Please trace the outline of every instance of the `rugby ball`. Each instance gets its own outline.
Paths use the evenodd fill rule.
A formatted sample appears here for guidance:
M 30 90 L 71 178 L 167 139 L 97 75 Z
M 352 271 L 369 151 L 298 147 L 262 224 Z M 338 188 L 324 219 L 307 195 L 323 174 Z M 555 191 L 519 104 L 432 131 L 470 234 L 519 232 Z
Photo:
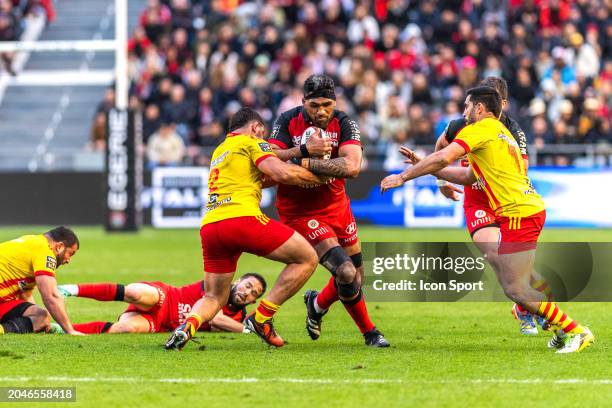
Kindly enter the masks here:
M 310 138 L 314 135 L 318 135 L 323 138 L 328 138 L 328 136 L 326 132 L 322 131 L 323 130 L 317 127 L 311 126 L 304 130 L 301 137 L 301 145 L 305 145 Z M 331 155 L 332 154 L 326 154 L 321 158 L 325 160 L 330 159 Z

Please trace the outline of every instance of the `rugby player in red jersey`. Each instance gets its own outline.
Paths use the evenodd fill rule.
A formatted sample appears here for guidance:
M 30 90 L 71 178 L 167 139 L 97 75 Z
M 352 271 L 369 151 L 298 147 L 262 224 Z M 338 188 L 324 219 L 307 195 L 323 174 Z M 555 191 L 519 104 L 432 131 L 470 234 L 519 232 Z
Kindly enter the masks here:
M 500 232 L 499 225 L 495 220 L 495 216 L 484 191 L 478 183 L 463 187 L 464 199 L 463 205 L 467 228 L 474 243 L 484 252 L 490 243 L 497 242 Z M 480 86 L 488 86 L 497 90 L 502 100 L 502 111 L 500 120 L 512 134 L 518 145 L 526 170 L 529 166 L 526 136 L 519 124 L 504 112 L 508 105 L 508 88 L 505 80 L 498 77 L 488 77 L 480 82 Z M 544 318 L 538 316 L 534 316 L 521 306 L 515 303 L 512 309 L 513 314 L 520 324 L 520 333 L 527 335 L 534 335 L 538 333 L 535 318 L 543 329 L 547 330 L 549 326 Z M 436 142 L 436 151 L 440 150 L 452 143 L 456 136 L 467 124 L 466 119 L 462 118 L 451 121 Z M 553 296 L 548 281 L 534 270 L 530 278 L 530 283 L 533 288 L 543 293 L 550 302 Z M 445 196 L 454 200 L 458 200 L 456 194 L 462 191 L 445 180 L 437 179 L 440 190 Z M 488 260 L 493 263 L 496 259 L 494 253 L 488 253 Z M 461 166 L 468 166 L 468 159 L 462 159 Z
M 121 314 L 116 322 L 98 321 L 75 324 L 75 329 L 83 333 L 91 334 L 110 333 L 151 333 L 168 332 L 184 322 L 192 307 L 205 293 L 203 280 L 179 288 L 157 280 L 157 282 L 141 282 L 125 285 L 114 283 L 97 283 L 62 285 L 57 288 L 65 297 L 71 296 L 89 298 L 101 301 L 121 301 L 129 304 L 128 308 Z M 265 292 L 266 282 L 261 275 L 254 273 L 246 273 L 232 284 L 228 302 L 210 322 L 201 324 L 199 331 L 248 332 L 242 323 L 247 315 L 246 306 L 254 303 Z
M 363 263 L 356 225 L 345 190 L 345 179 L 357 177 L 361 169 L 362 153 L 359 127 L 347 114 L 336 109 L 335 84 L 330 77 L 323 75 L 312 75 L 304 83 L 303 105 L 282 113 L 275 123 L 269 141 L 278 157 L 284 161 L 293 161 L 316 174 L 330 178 L 325 185 L 293 185 L 279 184 L 276 204 L 281 221 L 302 234 L 315 249 L 320 263 L 332 273 L 331 279 L 320 292 L 310 290 L 305 293 L 304 298 L 307 309 L 306 328 L 311 339 L 316 340 L 320 335 L 322 318 L 334 301 L 341 300 L 363 335 L 367 346 L 388 347 L 389 343 L 376 328 L 370 319 L 362 293 Z M 306 143 L 302 144 L 302 135 L 308 127 L 317 127 L 319 135 L 313 135 Z M 331 153 L 330 159 L 321 158 Z

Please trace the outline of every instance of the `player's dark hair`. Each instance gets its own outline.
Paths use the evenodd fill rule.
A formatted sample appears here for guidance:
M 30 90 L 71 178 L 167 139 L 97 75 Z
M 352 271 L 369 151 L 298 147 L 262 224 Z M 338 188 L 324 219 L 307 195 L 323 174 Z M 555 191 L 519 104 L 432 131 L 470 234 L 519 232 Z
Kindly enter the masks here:
M 240 280 L 246 279 L 250 277 L 252 277 L 256 279 L 261 283 L 263 290 L 261 295 L 260 296 L 264 294 L 266 291 L 267 287 L 267 283 L 263 276 L 257 273 L 246 273 L 240 277 Z
M 482 80 L 479 84 L 479 86 L 486 86 L 491 87 L 497 90 L 500 95 L 502 100 L 508 100 L 508 86 L 506 80 L 502 78 L 490 76 Z
M 334 82 L 332 78 L 326 75 L 320 75 L 318 74 L 309 76 L 304 83 L 304 100 L 320 97 L 336 100 L 335 90 L 335 86 Z
M 75 243 L 79 249 L 80 243 L 76 234 L 72 230 L 68 228 L 63 226 L 59 226 L 45 233 L 55 241 L 64 243 L 68 247 L 72 247 Z
M 483 105 L 487 111 L 493 113 L 495 117 L 499 117 L 501 110 L 501 97 L 495 88 L 490 87 L 486 86 L 480 86 L 469 89 L 466 94 L 471 97 L 471 102 L 475 105 L 479 103 L 483 104 Z
M 235 113 L 231 117 L 229 121 L 229 131 L 232 132 L 248 124 L 249 122 L 254 121 L 258 122 L 264 125 L 264 121 L 257 111 L 247 107 L 242 107 Z

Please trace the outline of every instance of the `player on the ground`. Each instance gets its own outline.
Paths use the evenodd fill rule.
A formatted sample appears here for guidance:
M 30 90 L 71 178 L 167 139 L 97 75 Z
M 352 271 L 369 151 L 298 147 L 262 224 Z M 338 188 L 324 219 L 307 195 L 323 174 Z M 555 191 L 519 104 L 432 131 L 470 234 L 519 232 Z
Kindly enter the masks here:
M 43 234 L 37 235 L 25 235 L 13 240 L 0 243 L 0 334 L 7 333 L 26 333 L 46 331 L 50 330 L 50 314 L 66 333 L 73 334 L 83 334 L 74 329 L 66 312 L 63 298 L 57 290 L 57 284 L 55 276 L 57 267 L 67 264 L 79 248 L 79 242 L 75 233 L 70 229 L 63 227 L 57 227 Z M 35 304 L 32 293 L 37 286 L 46 309 Z
M 495 215 L 489 204 L 486 194 L 477 182 L 463 188 L 464 200 L 463 206 L 467 229 L 472 239 L 479 249 L 484 250 L 489 243 L 496 242 L 499 236 L 499 226 L 495 220 Z M 495 88 L 500 94 L 502 101 L 502 112 L 499 119 L 510 132 L 517 142 L 526 170 L 528 167 L 528 157 L 526 136 L 519 124 L 504 112 L 508 106 L 508 88 L 505 80 L 498 77 L 488 77 L 481 81 L 479 85 Z M 513 314 L 519 322 L 521 333 L 527 335 L 536 335 L 538 331 L 533 315 L 519 305 L 515 303 L 512 309 Z M 464 117 L 451 121 L 436 142 L 436 151 L 448 146 L 467 124 Z M 531 272 L 530 283 L 532 287 L 545 294 L 548 300 L 552 300 L 552 293 L 547 281 L 535 271 Z M 458 200 L 457 194 L 462 192 L 444 179 L 438 179 L 438 185 L 443 195 L 456 201 Z M 548 328 L 545 320 L 536 315 L 539 324 L 544 328 Z M 489 262 L 495 262 L 495 254 L 487 254 Z M 461 160 L 461 166 L 469 166 L 467 160 Z
M 101 301 L 122 301 L 130 304 L 126 310 L 121 314 L 116 322 L 99 321 L 73 324 L 76 330 L 89 334 L 114 333 L 155 333 L 172 331 L 176 327 L 184 322 L 194 303 L 204 296 L 204 281 L 199 281 L 180 287 L 157 281 L 158 282 L 141 282 L 125 285 L 114 283 L 97 283 L 61 285 L 57 288 L 65 297 L 72 296 L 89 298 Z M 199 331 L 212 331 L 245 332 L 243 322 L 247 315 L 246 305 L 253 304 L 265 292 L 266 282 L 261 275 L 254 273 L 246 273 L 231 285 L 228 302 L 211 321 L 200 326 Z
M 335 301 L 340 300 L 359 328 L 368 346 L 388 347 L 389 343 L 370 320 L 362 292 L 363 263 L 356 225 L 345 190 L 345 179 L 357 177 L 361 169 L 362 153 L 359 126 L 343 112 L 336 110 L 335 84 L 330 77 L 323 75 L 312 75 L 304 83 L 303 105 L 282 113 L 274 125 L 269 141 L 280 160 L 295 160 L 315 174 L 333 178 L 323 185 L 295 185 L 279 184 L 276 204 L 281 221 L 302 234 L 315 249 L 319 258 L 319 262 L 331 272 L 332 276 L 326 286 L 319 292 L 312 290 L 307 291 L 304 296 L 307 309 L 306 328 L 311 339 L 316 340 L 320 335 L 322 318 Z M 303 145 L 302 136 L 305 130 L 312 126 L 317 127 L 322 135 L 314 135 Z M 330 160 L 320 158 L 330 154 Z
M 542 316 L 557 331 L 548 346 L 556 348 L 558 353 L 579 352 L 595 340 L 589 329 L 579 324 L 561 311 L 555 302 L 546 301 L 544 295 L 531 287 L 528 282 L 533 269 L 537 240 L 544 224 L 546 214 L 543 201 L 531 185 L 516 140 L 498 118 L 501 111 L 501 97 L 494 88 L 480 86 L 467 91 L 464 113 L 468 126 L 462 129 L 449 146 L 422 159 L 414 157 L 414 165 L 397 174 L 387 176 L 381 183 L 381 192 L 400 186 L 407 181 L 429 173 L 458 184 L 469 185 L 478 181 L 484 189 L 500 229 L 499 245 L 491 243 L 486 253 L 496 248 L 498 253 L 497 260 L 493 265 L 499 281 L 508 297 L 532 313 Z M 469 167 L 445 167 L 468 153 Z
M 260 207 L 262 181 L 264 174 L 275 182 L 290 184 L 320 184 L 324 181 L 304 168 L 281 161 L 273 152 L 268 142 L 262 139 L 265 133 L 265 125 L 259 114 L 250 108 L 241 108 L 230 118 L 229 133 L 224 141 L 215 150 L 211 159 L 209 182 L 209 197 L 200 232 L 203 252 L 206 294 L 195 303 L 185 322 L 176 329 L 166 343 L 166 349 L 182 349 L 203 322 L 210 322 L 227 302 L 238 259 L 243 252 L 253 253 L 286 264 L 268 295 L 260 301 L 256 311 L 245 320 L 245 326 L 269 344 L 278 347 L 284 346 L 284 342 L 273 327 L 272 318 L 281 305 L 301 288 L 317 267 L 316 253 L 303 237 L 287 226 L 269 218 L 262 213 Z

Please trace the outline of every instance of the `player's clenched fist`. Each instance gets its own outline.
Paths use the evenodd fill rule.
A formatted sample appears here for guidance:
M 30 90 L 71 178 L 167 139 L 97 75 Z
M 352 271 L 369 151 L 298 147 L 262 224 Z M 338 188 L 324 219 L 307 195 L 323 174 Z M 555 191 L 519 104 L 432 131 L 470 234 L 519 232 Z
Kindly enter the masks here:
M 322 137 L 322 132 L 320 128 L 312 127 L 307 129 L 304 133 L 303 137 L 307 137 L 306 146 L 310 156 L 317 157 L 322 157 L 331 154 L 332 148 L 332 143 L 331 139 Z M 305 135 L 310 129 L 316 130 L 309 135 Z

